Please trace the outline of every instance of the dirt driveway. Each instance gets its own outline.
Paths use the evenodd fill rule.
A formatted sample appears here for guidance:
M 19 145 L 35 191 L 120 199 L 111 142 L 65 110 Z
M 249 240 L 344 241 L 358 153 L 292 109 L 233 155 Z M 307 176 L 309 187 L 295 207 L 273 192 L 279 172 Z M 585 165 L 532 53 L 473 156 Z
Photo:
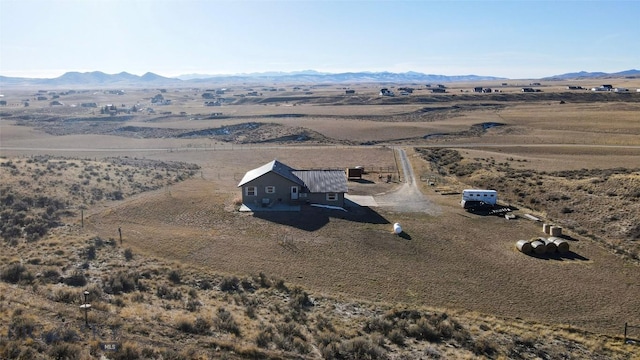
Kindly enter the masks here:
M 396 149 L 399 163 L 402 168 L 402 172 L 404 176 L 402 185 L 390 191 L 370 196 L 359 195 L 347 195 L 347 198 L 361 206 L 376 207 L 382 207 L 389 211 L 403 213 L 418 212 L 425 213 L 429 215 L 439 215 L 442 211 L 440 206 L 430 200 L 420 191 L 410 162 L 407 157 L 405 150 L 401 148 Z

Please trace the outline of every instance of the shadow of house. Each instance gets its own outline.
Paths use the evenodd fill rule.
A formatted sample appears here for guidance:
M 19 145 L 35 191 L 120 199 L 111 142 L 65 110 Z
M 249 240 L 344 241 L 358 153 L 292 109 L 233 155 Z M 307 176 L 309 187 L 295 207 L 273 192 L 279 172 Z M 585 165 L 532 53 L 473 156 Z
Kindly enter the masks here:
M 375 224 L 390 224 L 388 220 L 375 211 L 368 207 L 362 207 L 354 203 L 349 203 L 354 204 L 347 207 L 347 211 L 305 205 L 300 207 L 299 211 L 293 213 L 289 212 L 269 211 L 261 211 L 253 212 L 253 217 L 260 219 L 310 232 L 315 231 L 320 229 L 330 222 L 331 218 L 344 220 L 352 222 Z

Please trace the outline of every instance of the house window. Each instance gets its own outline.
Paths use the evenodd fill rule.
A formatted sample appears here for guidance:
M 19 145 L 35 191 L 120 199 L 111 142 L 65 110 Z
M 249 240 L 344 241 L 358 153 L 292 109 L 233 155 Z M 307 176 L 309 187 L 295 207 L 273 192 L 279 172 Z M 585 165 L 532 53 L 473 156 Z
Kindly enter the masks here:
M 336 201 L 338 200 L 338 196 L 337 193 L 327 193 L 326 196 L 326 200 L 329 201 Z
M 245 187 L 245 195 L 248 196 L 257 196 L 257 187 L 253 186 L 247 186 L 249 187 Z
M 275 186 L 266 186 L 265 189 L 265 193 L 270 194 L 276 193 L 275 192 Z

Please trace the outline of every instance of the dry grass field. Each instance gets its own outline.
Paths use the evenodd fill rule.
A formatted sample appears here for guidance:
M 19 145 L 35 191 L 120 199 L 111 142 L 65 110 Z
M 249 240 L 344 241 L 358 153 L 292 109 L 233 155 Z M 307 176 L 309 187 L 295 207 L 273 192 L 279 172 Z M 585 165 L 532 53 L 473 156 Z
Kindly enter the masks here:
M 294 90 L 292 84 L 274 92 L 260 86 L 229 88 L 219 107 L 203 106 L 202 89 L 167 89 L 162 95 L 171 105 L 150 104 L 157 89 L 127 89 L 124 96 L 93 89 L 60 96 L 62 106 L 31 100 L 28 108 L 21 101 L 34 96 L 34 90 L 3 90 L 9 105 L 0 109 L 0 196 L 3 220 L 0 295 L 0 358 L 202 358 L 417 359 L 422 358 L 633 359 L 640 349 L 636 343 L 622 343 L 623 323 L 640 325 L 640 227 L 640 94 L 567 93 L 564 83 L 541 83 L 542 93 L 519 94 L 520 84 L 508 85 L 495 94 L 468 94 L 474 84 L 453 84 L 447 94 L 430 94 L 423 88 L 406 97 L 384 98 L 377 95 L 378 85 L 353 85 L 357 95 L 344 96 L 344 85 Z M 297 168 L 343 168 L 362 164 L 369 172 L 365 182 L 349 182 L 349 193 L 381 199 L 381 207 L 349 207 L 347 212 L 307 207 L 299 213 L 238 213 L 240 193 L 237 184 L 246 171 L 275 159 Z M 516 208 L 517 219 L 469 214 L 459 207 L 460 191 L 470 186 L 498 189 L 501 201 Z M 542 236 L 542 222 L 562 225 L 572 251 L 564 256 L 538 257 L 525 255 L 514 249 L 516 240 Z M 395 148 L 406 150 L 430 211 L 418 212 L 387 202 L 403 182 Z M 144 111 L 100 114 L 106 103 Z M 88 330 L 80 308 L 85 290 L 89 291 Z M 402 223 L 403 237 L 392 234 L 392 223 Z M 635 88 L 640 82 L 625 78 L 624 87 Z M 390 184 L 377 178 L 381 173 L 393 175 Z M 97 102 L 97 108 L 79 107 L 79 103 Z M 533 214 L 543 221 L 528 221 L 523 214 Z M 640 338 L 640 330 L 631 330 L 631 338 Z M 257 96 L 239 96 L 251 91 L 263 93 Z

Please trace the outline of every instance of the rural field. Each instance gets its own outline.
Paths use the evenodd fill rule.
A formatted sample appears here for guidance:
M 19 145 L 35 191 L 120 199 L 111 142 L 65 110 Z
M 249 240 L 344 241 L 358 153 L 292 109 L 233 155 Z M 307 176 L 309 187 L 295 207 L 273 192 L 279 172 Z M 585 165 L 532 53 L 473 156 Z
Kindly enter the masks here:
M 348 84 L 355 94 L 345 95 L 345 85 L 227 85 L 215 96 L 211 88 L 123 89 L 2 89 L 7 105 L 0 107 L 0 216 L 2 220 L 0 266 L 0 358 L 141 359 L 241 358 L 308 359 L 638 359 L 640 335 L 640 93 L 600 93 L 566 90 L 567 81 L 546 81 L 538 93 L 521 93 L 522 84 L 450 84 L 445 94 L 433 94 L 417 84 Z M 302 206 L 299 212 L 240 212 L 242 190 L 237 186 L 245 173 L 275 159 L 297 169 L 344 169 L 361 165 L 366 171 L 362 180 L 349 181 L 346 210 Z M 469 213 L 460 207 L 461 191 L 467 188 L 493 189 L 515 218 Z M 516 241 L 544 236 L 543 223 L 560 226 L 571 251 L 564 254 L 534 256 L 518 252 Z M 407 96 L 379 96 L 380 88 L 411 87 L 417 88 Z M 640 87 L 639 79 L 606 79 L 632 89 Z M 501 92 L 478 94 L 470 91 L 476 85 L 499 87 Z M 56 95 L 60 105 L 34 100 L 38 94 Z M 572 82 L 586 88 L 600 85 L 596 80 Z M 393 233 L 394 223 L 402 224 L 402 234 Z

